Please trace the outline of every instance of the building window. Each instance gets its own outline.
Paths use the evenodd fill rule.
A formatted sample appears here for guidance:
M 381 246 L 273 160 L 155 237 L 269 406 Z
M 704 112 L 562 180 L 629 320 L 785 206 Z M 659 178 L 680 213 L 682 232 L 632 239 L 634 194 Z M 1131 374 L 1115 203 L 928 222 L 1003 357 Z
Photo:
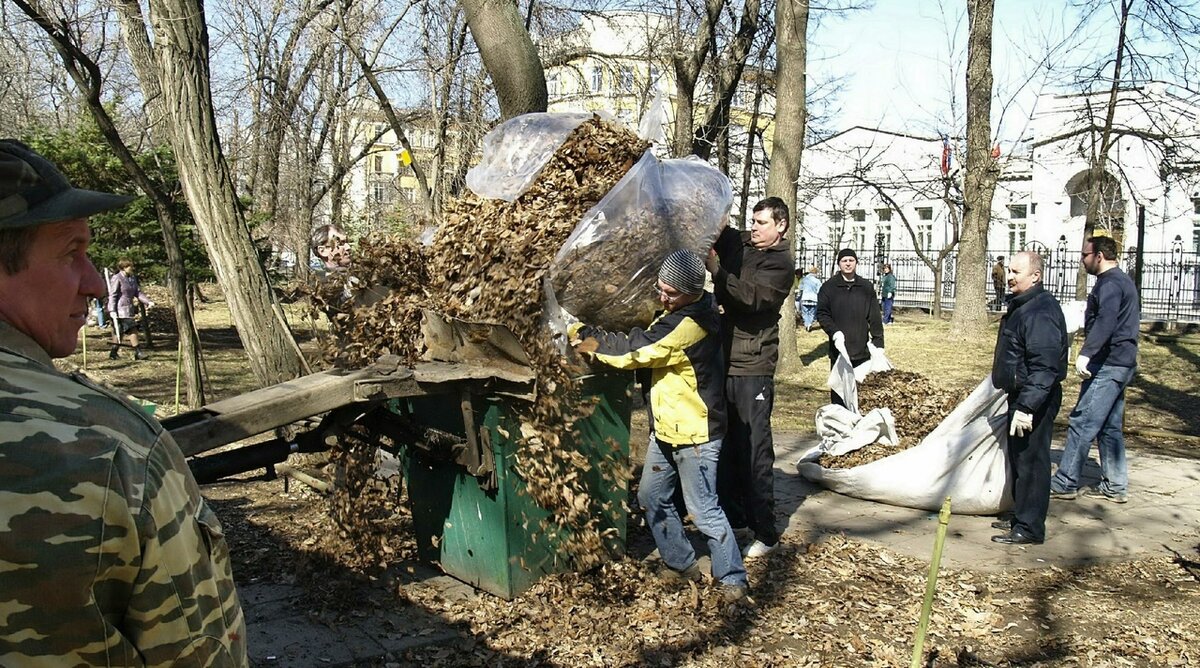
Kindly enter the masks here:
M 932 249 L 933 234 L 932 223 L 922 223 L 917 226 L 917 239 L 920 250 L 928 251 Z M 922 211 L 918 208 L 918 212 Z
M 851 247 L 855 249 L 859 252 L 863 252 L 867 249 L 866 238 L 866 225 L 855 224 L 851 226 L 850 234 L 851 236 L 850 243 Z
M 1009 218 L 1012 219 L 1027 219 L 1027 206 L 1023 204 L 1008 204 Z
M 828 239 L 829 245 L 835 249 L 842 248 L 843 225 L 835 224 L 828 225 Z
M 592 68 L 591 77 L 591 92 L 600 92 L 603 87 L 603 68 L 598 65 Z
M 1194 211 L 1195 214 L 1200 215 L 1200 197 L 1196 197 L 1192 199 Z
M 877 225 L 876 230 L 876 235 L 878 240 L 882 240 L 883 250 L 884 254 L 890 254 L 891 246 L 891 233 L 892 229 L 890 224 L 886 225 Z
M 373 169 L 374 173 L 379 174 L 383 172 L 383 155 L 374 155 L 373 158 Z
M 618 84 L 620 92 L 629 93 L 634 91 L 634 74 L 632 66 L 628 65 L 622 65 L 619 70 L 618 79 Z
M 879 220 L 883 222 L 892 221 L 892 210 L 889 208 L 881 208 L 875 210 Z
M 390 183 L 384 181 L 380 181 L 372 184 L 372 199 L 375 204 L 385 204 L 391 202 L 391 192 Z
M 549 98 L 555 98 L 560 95 L 559 84 L 559 78 L 558 73 L 547 77 L 547 93 Z
M 1031 215 L 1035 215 L 1036 213 L 1037 207 L 1037 203 L 1034 203 L 1030 204 L 1029 214 Z
M 1198 220 L 1193 222 L 1192 240 L 1193 246 L 1193 252 L 1200 255 L 1200 220 Z
M 917 207 L 916 210 L 919 220 L 932 220 L 933 216 L 933 211 L 932 207 Z
M 866 214 L 865 210 L 855 209 L 850 211 L 850 215 L 853 221 L 858 222 L 864 222 L 866 218 Z
M 1010 223 L 1008 226 L 1008 252 L 1010 256 L 1022 250 L 1026 242 L 1026 225 L 1023 223 Z
M 842 210 L 831 210 L 826 212 L 827 219 L 831 222 L 839 223 L 843 221 L 846 213 Z
M 651 64 L 649 68 L 649 82 L 652 86 L 657 83 L 661 75 L 660 71 L 657 65 Z

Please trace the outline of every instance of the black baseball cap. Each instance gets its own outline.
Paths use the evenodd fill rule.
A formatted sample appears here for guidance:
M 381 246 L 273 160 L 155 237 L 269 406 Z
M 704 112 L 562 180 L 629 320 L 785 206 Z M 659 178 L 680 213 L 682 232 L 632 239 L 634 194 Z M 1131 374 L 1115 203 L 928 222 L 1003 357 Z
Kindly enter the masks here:
M 83 218 L 128 204 L 134 197 L 75 188 L 54 165 L 21 142 L 11 139 L 2 139 L 0 143 L 0 229 L 15 229 L 79 218 Z

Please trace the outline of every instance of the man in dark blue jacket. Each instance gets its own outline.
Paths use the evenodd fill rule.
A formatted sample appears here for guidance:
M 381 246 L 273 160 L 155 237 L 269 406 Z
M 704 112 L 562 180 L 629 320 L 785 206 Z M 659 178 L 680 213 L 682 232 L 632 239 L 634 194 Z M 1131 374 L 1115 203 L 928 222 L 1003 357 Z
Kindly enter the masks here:
M 837 260 L 839 272 L 824 283 L 819 291 L 816 317 L 821 327 L 829 336 L 829 355 L 832 365 L 840 355 L 836 346 L 839 341 L 843 343 L 849 356 L 851 365 L 857 367 L 871 358 L 868 342 L 881 351 L 884 347 L 884 333 L 879 303 L 872 282 L 856 274 L 857 255 L 851 248 L 844 248 L 838 254 Z M 831 403 L 845 406 L 842 398 L 835 392 L 830 392 Z
M 1062 393 L 1061 382 L 1066 376 L 1068 341 L 1064 317 L 1059 302 L 1042 287 L 1043 261 L 1035 252 L 1023 251 L 1012 258 L 1008 270 L 1008 285 L 1013 296 L 1002 320 L 994 353 L 992 385 L 1008 393 L 1008 457 L 1014 503 L 1014 516 L 1011 521 L 996 522 L 992 526 L 1009 529 L 1006 533 L 992 537 L 993 542 L 1011 544 L 1041 544 L 1045 538 L 1045 525 L 1050 493 L 1050 448 L 1054 421 L 1061 405 Z
M 1082 468 L 1093 440 L 1097 441 L 1102 478 L 1097 488 L 1084 490 L 1085 495 L 1120 503 L 1126 503 L 1128 479 L 1123 433 L 1124 396 L 1136 370 L 1140 316 L 1140 306 L 1135 284 L 1118 266 L 1116 241 L 1109 237 L 1090 237 L 1083 246 L 1082 262 L 1087 272 L 1098 277 L 1088 298 L 1085 314 L 1086 339 L 1077 356 L 1076 368 L 1083 381 L 1077 403 L 1071 414 L 1067 439 L 1057 472 L 1051 482 L 1051 494 L 1053 498 L 1074 499 L 1078 494 Z

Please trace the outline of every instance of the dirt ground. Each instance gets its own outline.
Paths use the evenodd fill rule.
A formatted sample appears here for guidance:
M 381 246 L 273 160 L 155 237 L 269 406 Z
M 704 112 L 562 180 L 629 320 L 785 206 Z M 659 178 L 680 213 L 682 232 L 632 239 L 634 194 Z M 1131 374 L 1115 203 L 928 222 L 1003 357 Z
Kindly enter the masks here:
M 328 498 L 299 483 L 249 474 L 202 488 L 225 525 L 239 583 L 277 582 L 302 586 L 310 600 L 311 616 L 334 629 L 343 621 L 382 612 L 400 634 L 419 636 L 429 628 L 451 626 L 462 641 L 421 647 L 378 661 L 385 666 L 891 666 L 908 664 L 929 564 L 835 535 L 807 545 L 789 541 L 767 560 L 748 563 L 753 588 L 748 602 L 725 607 L 709 584 L 682 586 L 660 582 L 646 558 L 653 546 L 645 528 L 631 521 L 627 557 L 586 573 L 549 577 L 512 602 L 482 594 L 458 599 L 422 585 L 408 511 L 401 498 L 394 515 L 379 522 L 379 546 L 352 545 L 328 513 Z M 994 573 L 941 569 L 923 666 L 1173 666 L 1200 665 L 1200 546 L 1191 552 L 1072 569 L 1048 568 Z M 1193 389 L 1200 370 L 1200 337 L 1163 334 L 1144 338 L 1141 370 L 1129 394 L 1130 449 L 1196 459 L 1200 433 L 1200 402 Z M 988 375 L 992 341 L 950 341 L 948 325 L 921 314 L 904 314 L 887 331 L 887 350 L 896 366 L 963 387 L 972 387 Z M 88 327 L 87 371 L 104 382 L 159 404 L 161 415 L 173 414 L 175 390 L 174 337 L 165 331 L 156 336 L 149 361 L 107 360 L 103 331 Z M 800 372 L 780 380 L 775 413 L 777 431 L 812 432 L 812 411 L 824 402 L 825 336 L 801 331 L 798 347 L 804 365 Z M 199 315 L 210 401 L 251 388 L 237 338 L 221 302 L 201 306 Z M 305 349 L 312 350 L 314 328 L 297 318 L 292 321 Z M 1073 404 L 1079 382 L 1067 380 L 1062 423 Z M 645 429 L 644 415 L 634 414 L 634 452 Z M 301 462 L 316 475 L 324 475 L 319 454 Z

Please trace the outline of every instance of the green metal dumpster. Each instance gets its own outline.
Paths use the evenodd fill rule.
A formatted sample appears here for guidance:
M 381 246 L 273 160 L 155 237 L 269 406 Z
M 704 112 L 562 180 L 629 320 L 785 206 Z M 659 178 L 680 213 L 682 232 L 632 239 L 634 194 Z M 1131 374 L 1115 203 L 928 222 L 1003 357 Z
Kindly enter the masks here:
M 469 440 L 478 440 L 484 459 L 492 461 L 487 474 L 476 476 L 460 463 L 436 457 L 416 447 L 401 446 L 400 451 L 420 558 L 438 563 L 443 571 L 480 589 L 508 599 L 518 596 L 544 575 L 566 571 L 571 565 L 554 541 L 540 534 L 540 522 L 550 514 L 524 493 L 524 481 L 515 473 L 516 437 L 521 433 L 517 409 L 522 399 L 496 394 L 464 398 L 462 404 L 446 397 L 421 397 L 397 401 L 392 410 L 426 426 L 466 438 L 469 432 L 464 425 L 471 419 L 475 432 Z M 628 463 L 632 373 L 616 372 L 583 377 L 583 396 L 597 400 L 595 410 L 579 424 L 580 442 L 573 444 L 593 464 L 615 455 L 624 464 Z M 626 537 L 628 481 L 604 482 L 594 464 L 585 474 L 587 492 L 607 510 L 599 520 L 601 530 L 607 530 L 605 544 L 609 556 L 623 555 Z

